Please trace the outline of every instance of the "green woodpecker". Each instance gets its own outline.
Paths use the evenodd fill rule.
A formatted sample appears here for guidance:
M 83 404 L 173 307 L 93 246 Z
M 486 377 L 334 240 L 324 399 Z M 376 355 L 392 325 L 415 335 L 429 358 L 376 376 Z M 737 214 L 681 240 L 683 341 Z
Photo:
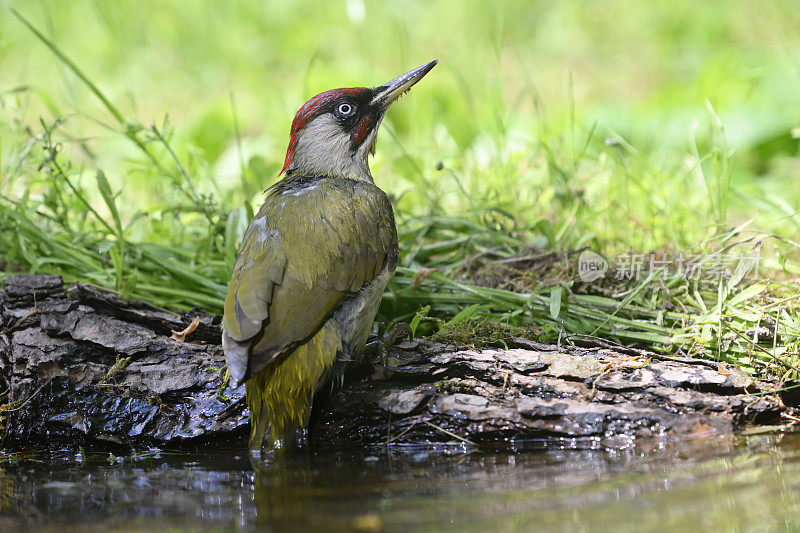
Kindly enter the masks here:
M 224 306 L 222 342 L 231 379 L 236 386 L 246 381 L 246 397 L 251 417 L 250 449 L 254 452 L 284 448 L 304 438 L 314 394 L 331 376 L 336 361 L 356 360 L 361 356 L 384 290 L 394 272 L 398 259 L 398 242 L 392 206 L 386 194 L 374 184 L 367 157 L 374 152 L 378 128 L 389 106 L 437 65 L 435 60 L 379 86 L 334 89 L 318 94 L 303 105 L 292 122 L 290 138 L 280 180 L 266 191 L 266 200 L 247 228 L 233 271 Z

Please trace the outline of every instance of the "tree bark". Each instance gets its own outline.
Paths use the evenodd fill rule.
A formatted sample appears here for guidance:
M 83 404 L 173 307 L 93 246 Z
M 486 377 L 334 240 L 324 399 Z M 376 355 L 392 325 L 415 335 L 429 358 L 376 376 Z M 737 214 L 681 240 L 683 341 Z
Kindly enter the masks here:
M 442 443 L 486 447 L 558 443 L 574 446 L 620 447 L 642 438 L 663 440 L 694 434 L 725 434 L 751 424 L 774 423 L 786 408 L 776 394 L 759 394 L 775 386 L 754 380 L 737 367 L 717 362 L 659 355 L 640 350 L 610 346 L 585 348 L 544 345 L 527 339 L 508 338 L 508 348 L 464 349 L 417 339 L 394 346 L 385 362 L 355 364 L 348 372 L 345 385 L 317 400 L 312 423 L 312 445 L 320 448 Z M 9 278 L 0 294 L 0 377 L 7 392 L 0 399 L 0 427 L 5 448 L 52 448 L 109 443 L 126 446 L 171 445 L 204 442 L 245 442 L 248 422 L 243 386 L 234 390 L 223 388 L 219 318 L 199 309 L 179 315 L 84 284 L 64 287 L 60 276 L 18 275 Z M 199 323 L 183 342 L 170 338 L 172 332 L 185 329 L 197 316 Z

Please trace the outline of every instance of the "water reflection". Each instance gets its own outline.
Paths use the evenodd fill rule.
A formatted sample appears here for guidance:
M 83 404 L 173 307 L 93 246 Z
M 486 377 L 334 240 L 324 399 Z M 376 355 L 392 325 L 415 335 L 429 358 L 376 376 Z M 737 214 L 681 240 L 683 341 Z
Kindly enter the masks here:
M 654 449 L 636 448 L 619 451 L 547 449 L 538 451 L 466 454 L 457 449 L 384 451 L 364 455 L 341 452 L 298 456 L 253 468 L 242 449 L 171 453 L 154 451 L 118 457 L 106 454 L 29 454 L 3 457 L 0 479 L 0 530 L 79 530 L 88 524 L 97 529 L 120 527 L 137 531 L 159 527 L 292 531 L 325 526 L 325 531 L 439 529 L 455 523 L 463 530 L 508 530 L 546 527 L 550 530 L 621 531 L 724 529 L 800 529 L 800 434 L 754 437 L 734 443 L 733 438 L 690 441 Z

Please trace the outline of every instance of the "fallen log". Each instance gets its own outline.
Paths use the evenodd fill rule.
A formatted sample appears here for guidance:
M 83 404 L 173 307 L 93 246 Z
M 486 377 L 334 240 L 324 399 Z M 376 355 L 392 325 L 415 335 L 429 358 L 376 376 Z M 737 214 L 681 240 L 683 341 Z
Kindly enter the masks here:
M 735 366 L 710 361 L 658 355 L 630 348 L 553 346 L 511 337 L 508 348 L 468 349 L 416 339 L 394 346 L 386 361 L 366 362 L 351 367 L 344 385 L 317 402 L 311 430 L 314 447 L 368 447 L 382 445 L 449 443 L 488 447 L 554 442 L 573 446 L 620 447 L 638 438 L 668 439 L 691 434 L 728 433 L 748 425 L 774 422 L 785 408 L 778 395 L 753 395 L 774 386 L 758 382 Z M 219 318 L 199 309 L 179 315 L 81 283 L 64 287 L 60 276 L 16 275 L 7 280 L 0 294 L 0 377 L 7 392 L 0 399 L 0 426 L 4 448 L 55 448 L 106 443 L 128 446 L 160 446 L 204 442 L 245 442 L 248 422 L 243 386 L 231 391 L 223 385 L 223 358 L 219 344 Z
M 169 443 L 198 438 L 220 438 L 240 434 L 248 421 L 242 400 L 244 389 L 218 394 L 222 387 L 220 368 L 224 363 L 219 347 L 219 328 L 213 316 L 197 311 L 201 319 L 189 342 L 177 342 L 170 337 L 172 332 L 184 329 L 192 320 L 153 307 L 141 302 L 132 302 L 88 285 L 77 284 L 65 289 L 59 277 L 17 275 L 8 280 L 0 296 L 0 373 L 8 388 L 4 446 L 34 446 L 61 447 L 74 442 L 81 444 L 101 441 L 122 444 Z

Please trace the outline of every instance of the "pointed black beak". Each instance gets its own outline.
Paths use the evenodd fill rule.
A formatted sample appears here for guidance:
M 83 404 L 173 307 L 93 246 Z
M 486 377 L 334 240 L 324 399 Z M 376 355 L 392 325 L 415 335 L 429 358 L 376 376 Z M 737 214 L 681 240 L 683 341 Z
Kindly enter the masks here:
M 403 74 L 383 85 L 375 89 L 376 93 L 371 102 L 372 105 L 380 105 L 384 110 L 400 97 L 404 93 L 425 76 L 438 62 L 436 59 L 428 63 Z

